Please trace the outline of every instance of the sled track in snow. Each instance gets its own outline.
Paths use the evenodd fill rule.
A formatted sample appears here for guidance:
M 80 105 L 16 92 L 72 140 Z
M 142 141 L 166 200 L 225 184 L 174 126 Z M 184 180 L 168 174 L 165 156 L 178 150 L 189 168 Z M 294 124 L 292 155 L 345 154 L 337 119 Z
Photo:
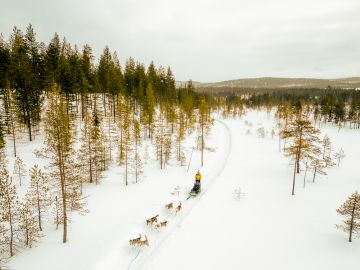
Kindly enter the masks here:
M 227 138 L 225 157 L 221 165 L 219 170 L 207 181 L 207 189 L 202 191 L 196 198 L 183 201 L 186 206 L 180 216 L 174 218 L 173 222 L 169 223 L 170 227 L 156 237 L 150 244 L 150 248 L 139 251 L 135 257 L 131 260 L 127 269 L 141 269 L 145 264 L 151 257 L 162 245 L 167 239 L 176 229 L 180 227 L 182 223 L 191 213 L 192 209 L 196 206 L 199 201 L 207 192 L 215 181 L 222 173 L 226 165 L 231 152 L 232 144 L 232 139 L 230 130 L 226 124 L 222 121 L 217 119 L 215 121 L 221 124 L 226 130 L 228 139 Z

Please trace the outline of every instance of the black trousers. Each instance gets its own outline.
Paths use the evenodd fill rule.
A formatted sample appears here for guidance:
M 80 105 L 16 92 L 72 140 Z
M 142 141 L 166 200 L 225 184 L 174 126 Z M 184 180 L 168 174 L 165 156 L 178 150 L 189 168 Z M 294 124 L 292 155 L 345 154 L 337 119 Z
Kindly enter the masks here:
M 195 180 L 195 183 L 194 188 L 196 191 L 200 191 L 201 189 L 201 185 L 200 180 Z

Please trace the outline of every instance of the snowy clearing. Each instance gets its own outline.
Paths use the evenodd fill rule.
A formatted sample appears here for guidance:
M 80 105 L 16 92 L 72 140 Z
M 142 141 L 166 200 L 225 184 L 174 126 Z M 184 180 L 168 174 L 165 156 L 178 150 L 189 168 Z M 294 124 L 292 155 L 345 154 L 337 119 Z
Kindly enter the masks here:
M 360 240 L 355 238 L 353 243 L 347 242 L 347 235 L 334 227 L 341 222 L 341 218 L 335 211 L 351 193 L 360 188 L 357 167 L 360 146 L 357 142 L 359 130 L 342 129 L 329 125 L 321 128 L 323 134 L 329 134 L 335 150 L 342 147 L 346 155 L 340 166 L 327 169 L 328 176 L 318 177 L 314 184 L 309 176 L 303 189 L 303 174 L 298 175 L 295 196 L 291 196 L 291 181 L 292 169 L 287 158 L 278 149 L 278 138 L 270 135 L 275 124 L 274 119 L 265 112 L 250 111 L 240 119 L 216 120 L 209 143 L 217 151 L 205 153 L 205 166 L 201 170 L 203 177 L 203 190 L 199 197 L 186 200 L 187 194 L 193 183 L 193 176 L 200 167 L 200 153 L 194 151 L 189 169 L 175 165 L 159 171 L 156 161 L 146 164 L 142 182 L 124 187 L 122 169 L 115 165 L 108 170 L 100 184 L 86 187 L 89 213 L 84 216 L 73 214 L 70 226 L 69 243 L 61 244 L 61 232 L 47 222 L 46 235 L 35 248 L 24 250 L 9 262 L 12 269 L 60 270 L 65 269 L 257 269 L 335 269 L 355 267 L 360 249 Z M 35 142 L 19 146 L 20 155 L 29 169 L 35 161 L 31 152 L 41 144 L 40 136 Z M 151 246 L 140 250 L 129 246 L 129 239 L 137 237 L 139 233 L 147 235 Z M 160 214 L 160 219 L 170 221 L 166 229 L 158 230 L 146 226 L 145 219 Z M 177 205 L 181 200 L 184 208 L 176 215 L 165 210 L 165 204 L 172 202 Z M 234 199 L 233 191 L 240 187 L 242 192 L 239 200 Z M 255 131 L 263 126 L 265 131 L 265 138 L 260 138 Z M 179 195 L 170 193 L 179 185 Z M 14 158 L 9 158 L 11 171 Z M 12 149 L 8 146 L 9 157 Z

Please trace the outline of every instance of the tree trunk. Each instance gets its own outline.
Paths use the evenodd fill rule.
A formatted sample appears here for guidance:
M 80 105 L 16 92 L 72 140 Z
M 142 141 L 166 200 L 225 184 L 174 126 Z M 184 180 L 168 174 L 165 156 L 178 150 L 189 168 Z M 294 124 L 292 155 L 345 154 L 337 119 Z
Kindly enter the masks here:
M 42 231 L 41 220 L 41 214 L 40 199 L 39 192 L 38 183 L 36 184 L 37 200 L 38 215 L 39 229 L 41 231 Z
M 12 257 L 14 255 L 13 246 L 14 231 L 13 226 L 12 214 L 11 203 L 9 195 L 9 193 L 7 193 L 8 209 L 9 218 L 10 234 L 10 240 L 9 244 L 10 256 Z M 8 190 L 7 192 L 9 192 Z
M 28 113 L 27 118 L 27 124 L 29 135 L 29 140 L 32 141 L 32 134 L 31 123 L 30 116 Z
M 125 147 L 125 183 L 127 187 L 128 184 L 128 158 L 127 145 Z M 125 143 L 127 144 L 127 142 Z
M 357 201 L 355 197 L 354 202 L 353 208 L 352 210 L 351 219 L 349 233 L 349 242 L 352 242 L 353 225 L 354 223 L 354 215 Z
M 305 188 L 306 178 L 307 173 L 308 169 L 307 170 L 307 165 L 306 165 L 304 177 L 303 188 Z
M 293 180 L 292 191 L 292 195 L 295 195 L 294 191 L 295 189 L 295 182 L 296 172 L 297 164 L 298 163 L 294 162 L 294 167 Z
M 315 183 L 315 180 L 317 169 L 316 165 L 314 169 L 313 179 L 313 183 Z
M 113 94 L 113 110 L 114 124 L 116 121 L 116 106 L 115 97 Z M 116 96 L 116 100 L 118 100 L 117 95 Z

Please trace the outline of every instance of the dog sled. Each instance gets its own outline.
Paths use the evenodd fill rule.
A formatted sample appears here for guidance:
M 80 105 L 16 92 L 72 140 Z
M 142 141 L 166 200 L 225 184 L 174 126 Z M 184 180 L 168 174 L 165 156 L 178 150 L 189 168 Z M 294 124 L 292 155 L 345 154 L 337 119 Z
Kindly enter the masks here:
M 194 185 L 189 194 L 191 196 L 197 196 L 201 191 L 201 186 L 200 182 L 196 181 Z

